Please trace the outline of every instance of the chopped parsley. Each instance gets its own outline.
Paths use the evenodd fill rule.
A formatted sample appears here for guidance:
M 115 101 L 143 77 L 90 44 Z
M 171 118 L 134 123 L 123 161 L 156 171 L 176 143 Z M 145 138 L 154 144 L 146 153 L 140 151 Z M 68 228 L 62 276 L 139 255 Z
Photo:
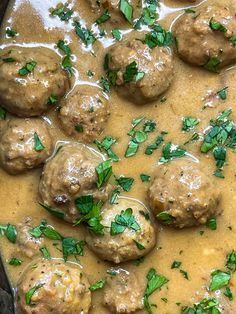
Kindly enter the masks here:
M 23 261 L 21 259 L 14 257 L 10 259 L 8 263 L 9 265 L 14 266 L 20 266 L 21 265 Z
M 108 10 L 105 10 L 102 15 L 98 18 L 97 18 L 95 22 L 99 25 L 107 21 L 111 18 L 111 16 Z
M 45 147 L 42 143 L 42 142 L 37 133 L 36 131 L 34 134 L 34 147 L 35 151 L 39 152 L 45 149 Z
M 36 291 L 41 288 L 46 284 L 42 283 L 40 284 L 39 284 L 33 287 L 29 290 L 27 292 L 25 295 L 25 301 L 27 305 L 31 305 L 31 300 Z
M 133 14 L 133 8 L 129 3 L 127 0 L 120 0 L 119 7 L 120 10 L 123 14 L 125 18 L 128 22 L 132 24 Z
M 111 221 L 111 226 L 110 233 L 112 236 L 117 235 L 124 232 L 127 228 L 132 230 L 137 231 L 141 229 L 134 216 L 133 217 L 133 212 L 132 208 L 128 208 L 124 211 L 122 210 L 120 214 L 115 216 L 115 219 L 112 223 Z
M 219 306 L 219 302 L 216 298 L 208 299 L 205 298 L 198 303 L 193 305 L 193 307 L 186 306 L 182 306 L 181 309 L 181 314 L 221 314 L 221 312 L 218 307 Z
M 162 131 L 157 137 L 154 143 L 152 144 L 150 144 L 146 147 L 145 152 L 146 155 L 151 155 L 160 145 L 164 140 L 164 136 L 168 133 L 164 131 Z
M 139 242 L 135 240 L 133 240 L 133 241 L 138 249 L 141 250 L 145 250 L 145 246 L 144 246 Z
M 231 302 L 233 299 L 233 295 L 231 289 L 228 287 L 226 287 L 224 293 L 224 294 Z
M 200 139 L 200 135 L 199 134 L 195 132 L 195 134 L 194 132 L 190 139 L 185 142 L 184 145 L 186 145 L 194 142 Z
M 60 219 L 64 219 L 65 213 L 49 206 L 47 204 L 39 203 L 39 205 L 43 207 L 45 209 L 51 214 Z
M 82 217 L 76 223 L 76 225 L 78 225 L 82 222 L 86 223 L 88 227 L 89 230 L 96 234 L 103 235 L 104 233 L 104 227 L 101 223 L 102 218 L 101 215 L 101 209 L 103 205 L 102 201 L 95 202 L 92 195 L 85 195 L 77 198 L 76 197 L 75 204 L 77 209 L 81 215 Z
M 223 178 L 222 168 L 225 164 L 227 156 L 227 147 L 234 149 L 236 148 L 236 129 L 233 121 L 229 119 L 230 114 L 231 116 L 232 110 L 228 109 L 222 112 L 215 120 L 210 120 L 210 129 L 204 138 L 203 142 L 201 146 L 201 152 L 204 153 L 211 151 L 213 152 L 213 156 L 216 162 L 216 170 L 214 174 L 216 176 Z
M 70 76 L 74 75 L 73 74 L 73 68 L 70 57 L 71 56 L 67 55 L 63 58 L 62 63 L 62 69 L 64 69 L 69 75 Z
M 0 225 L 0 235 L 5 235 L 5 236 L 10 242 L 14 244 L 16 243 L 17 233 L 16 226 L 11 224 L 6 224 L 8 225 Z
M 15 29 L 7 28 L 5 32 L 7 36 L 12 38 L 16 36 L 18 34 L 17 31 L 13 30 Z
M 33 61 L 29 62 L 27 62 L 24 67 L 23 66 L 20 70 L 19 68 L 18 74 L 22 76 L 25 76 L 29 74 L 30 73 L 32 73 L 35 68 L 37 64 L 37 62 Z
M 178 261 L 173 261 L 172 266 L 171 264 L 171 269 L 179 268 L 180 267 L 182 263 Z
M 59 40 L 57 44 L 57 47 L 65 53 L 65 55 L 69 55 L 67 56 L 71 55 L 71 49 L 68 44 L 65 44 L 67 43 L 63 40 Z
M 5 120 L 6 118 L 7 113 L 5 109 L 1 107 L 0 108 L 0 120 Z
M 116 177 L 116 181 L 121 188 L 125 191 L 127 192 L 131 189 L 134 182 L 134 179 L 131 177 L 119 176 L 121 177 Z
M 225 272 L 220 270 L 216 270 L 211 273 L 211 280 L 209 288 L 210 291 L 215 291 L 221 289 L 223 287 L 227 286 L 229 283 L 231 278 L 231 274 L 229 272 Z
M 197 125 L 199 124 L 199 120 L 197 118 L 191 117 L 185 117 L 184 119 L 183 117 L 182 124 L 182 131 L 188 132 L 192 129 Z
M 164 211 L 160 212 L 160 213 L 156 215 L 157 220 L 158 220 L 164 224 L 166 225 L 170 225 L 174 223 L 175 222 L 175 218 L 166 211 Z
M 75 21 L 73 25 L 74 25 L 75 29 L 75 31 L 77 35 L 83 42 L 86 46 L 93 45 L 96 40 L 96 39 L 91 30 L 87 29 L 86 28 L 81 26 L 80 22 L 76 21 Z
M 112 31 L 112 35 L 115 40 L 116 38 L 116 41 L 121 41 L 122 39 L 122 34 L 120 30 L 116 28 L 115 27 Z
M 72 255 L 76 258 L 78 256 L 82 256 L 84 255 L 84 251 L 85 241 L 77 241 L 76 239 L 69 237 L 67 237 L 62 240 L 62 250 L 64 261 L 67 261 L 69 256 Z
M 142 13 L 139 19 L 135 22 L 134 27 L 136 29 L 141 29 L 141 25 L 143 24 L 145 25 L 152 26 L 156 21 L 158 17 L 157 10 L 158 2 L 154 0 L 146 0 L 144 4 L 145 4 L 145 6 L 142 11 Z
M 233 249 L 233 251 L 227 254 L 226 261 L 226 267 L 232 272 L 234 272 L 236 269 L 236 253 Z
M 94 143 L 96 144 L 100 151 L 105 151 L 109 158 L 113 161 L 117 162 L 119 159 L 119 158 L 113 151 L 111 147 L 117 142 L 117 140 L 111 136 L 105 136 L 101 141 L 97 140 L 96 139 Z
M 58 103 L 58 97 L 56 95 L 52 94 L 51 94 L 48 99 L 48 100 L 47 104 L 52 105 L 54 105 Z
M 78 123 L 74 126 L 74 127 L 77 132 L 79 133 L 83 133 L 84 129 L 82 124 Z
M 186 155 L 187 151 L 185 149 L 178 147 L 180 146 L 175 145 L 170 142 L 164 145 L 162 151 L 162 157 L 160 157 L 159 162 L 162 163 L 166 163 L 173 159 L 182 157 Z
M 127 65 L 125 71 L 123 75 L 124 82 L 127 83 L 134 81 L 136 81 L 136 82 L 140 80 L 144 77 L 145 73 L 138 70 L 138 67 L 136 61 L 134 61 Z
M 145 39 L 144 41 L 148 46 L 150 48 L 154 48 L 158 46 L 161 47 L 165 46 L 169 46 L 173 45 L 174 41 L 174 38 L 172 33 L 168 31 L 167 31 L 158 24 L 157 24 L 152 27 L 152 31 L 149 33 L 145 35 Z
M 64 4 L 60 3 L 56 8 L 51 8 L 50 11 L 51 16 L 57 16 L 59 17 L 61 21 L 66 21 L 66 22 L 70 20 L 74 12 L 70 9 L 68 7 L 69 4 L 68 3 Z
M 149 314 L 153 314 L 152 307 L 153 306 L 149 301 L 149 297 L 158 289 L 159 289 L 165 284 L 169 281 L 166 277 L 158 274 L 154 268 L 151 268 L 148 272 L 147 277 L 146 275 L 147 280 L 147 284 L 144 295 L 144 304 L 146 309 Z
M 100 289 L 104 288 L 106 284 L 106 280 L 104 279 L 102 279 L 98 281 L 89 287 L 89 290 L 93 292 L 99 289 Z
M 44 259 L 50 260 L 51 258 L 50 252 L 48 251 L 47 247 L 43 246 L 45 247 L 41 247 L 40 249 L 40 253 L 41 252 Z
M 211 57 L 210 57 L 204 66 L 204 68 L 208 70 L 209 71 L 216 73 L 220 72 L 219 71 L 219 67 L 221 63 L 221 62 L 217 56 L 213 56 Z
M 212 230 L 216 230 L 217 228 L 217 223 L 216 218 L 212 217 L 214 218 L 209 219 L 206 224 L 207 227 Z
M 212 17 L 210 20 L 209 24 L 210 28 L 214 31 L 220 31 L 225 33 L 227 32 L 227 28 L 224 25 L 217 21 Z
M 142 182 L 150 182 L 151 178 L 151 176 L 146 174 L 142 174 L 144 173 L 140 174 L 140 178 Z
M 218 97 L 222 100 L 226 100 L 228 92 L 228 87 L 225 87 L 223 88 L 217 92 Z
M 97 175 L 97 187 L 100 188 L 105 184 L 107 183 L 112 174 L 112 161 L 110 160 L 106 160 L 101 163 L 95 168 Z

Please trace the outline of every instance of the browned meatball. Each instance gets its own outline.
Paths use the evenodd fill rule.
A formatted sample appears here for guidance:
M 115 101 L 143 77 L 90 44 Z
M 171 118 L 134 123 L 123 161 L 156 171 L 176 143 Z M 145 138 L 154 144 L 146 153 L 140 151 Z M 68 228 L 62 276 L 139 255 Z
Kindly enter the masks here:
M 119 201 L 119 204 L 105 208 L 103 210 L 101 214 L 102 216 L 101 224 L 106 227 L 103 235 L 97 235 L 90 233 L 86 236 L 86 241 L 91 249 L 102 259 L 118 263 L 130 260 L 136 259 L 147 254 L 152 250 L 156 243 L 156 236 L 155 227 L 147 209 L 146 209 L 142 203 L 132 199 L 122 197 Z M 123 220 L 124 218 L 127 223 L 127 227 L 121 226 L 122 232 L 116 233 L 119 228 L 117 221 Z M 120 218 L 117 216 L 124 216 Z
M 83 144 L 73 143 L 75 144 L 67 144 L 60 148 L 56 155 L 46 163 L 39 185 L 39 191 L 41 198 L 45 204 L 55 208 L 55 207 L 64 212 L 66 221 L 75 223 L 79 216 L 79 213 L 75 205 L 75 199 L 80 196 L 85 195 L 93 195 L 94 199 L 98 200 L 107 201 L 110 190 L 110 184 L 106 185 L 100 189 L 97 188 L 97 175 L 95 170 L 96 166 L 103 161 L 102 156 Z
M 45 313 L 60 314 L 75 314 L 88 313 L 91 303 L 91 293 L 89 289 L 89 284 L 88 280 L 78 265 L 70 263 L 65 263 L 57 258 L 52 260 L 37 260 L 33 265 L 29 265 L 28 269 L 24 272 L 18 285 L 17 299 L 18 303 L 17 303 L 20 313 L 25 314 L 41 314 Z M 27 298 L 29 291 L 35 287 L 35 292 L 33 293 L 31 298 Z
M 105 125 L 109 116 L 109 103 L 104 97 L 101 92 L 97 87 L 87 86 L 80 86 L 70 94 L 64 100 L 61 104 L 61 108 L 59 114 L 59 118 L 62 128 L 68 136 L 72 136 L 82 142 L 92 142 L 101 134 L 105 127 Z
M 108 68 L 113 71 L 117 71 L 117 78 L 115 83 L 118 88 L 118 92 L 123 96 L 136 103 L 143 103 L 155 100 L 160 95 L 167 90 L 171 83 L 173 78 L 173 66 L 172 53 L 169 47 L 156 47 L 152 49 L 150 48 L 139 40 L 133 39 L 134 40 L 118 43 L 111 48 L 108 55 Z M 133 63 L 136 67 L 139 75 L 131 79 L 126 76 L 127 71 L 127 67 Z
M 47 111 L 52 105 L 50 105 L 49 96 L 56 96 L 58 100 L 65 94 L 69 87 L 69 80 L 67 74 L 60 68 L 60 58 L 52 51 L 46 48 L 25 48 L 12 46 L 0 51 L 0 105 L 13 114 L 24 117 L 38 116 Z
M 235 10 L 232 6 L 228 6 L 223 2 L 220 4 L 215 4 L 194 9 L 195 13 L 185 13 L 178 19 L 174 26 L 174 33 L 177 39 L 179 56 L 185 61 L 194 65 L 203 66 L 212 71 L 216 71 L 221 67 L 232 64 L 236 61 L 236 48 L 232 39 L 236 34 L 236 19 Z
M 29 258 L 31 258 L 40 254 L 40 248 L 43 247 L 44 243 L 44 238 L 40 237 L 39 238 L 33 237 L 30 233 L 30 231 L 33 227 L 31 223 L 32 219 L 28 216 L 23 223 L 18 224 L 17 229 L 17 244 L 19 248 L 18 251 L 23 254 Z
M 13 118 L 13 119 L 5 121 L 1 124 L 0 135 L 0 164 L 8 173 L 13 174 L 21 173 L 29 169 L 36 168 L 46 161 L 52 152 L 53 146 L 52 139 L 46 123 L 40 119 L 23 119 Z
M 159 221 L 172 226 L 180 228 L 205 224 L 209 219 L 219 214 L 221 211 L 220 203 L 221 195 L 218 189 L 205 169 L 201 167 L 201 164 L 195 163 L 182 159 L 183 160 L 173 161 L 167 165 L 158 167 L 154 178 L 148 191 L 148 197 L 150 206 L 157 217 Z
M 113 275 L 107 278 L 107 283 L 104 289 L 104 298 L 103 302 L 105 306 L 109 307 L 110 310 L 115 313 L 131 313 L 144 308 L 143 299 L 145 285 L 141 283 L 134 274 L 127 271 L 123 269 L 119 268 L 120 269 L 111 269 L 112 274 Z
M 98 0 L 100 1 L 94 0 L 89 0 L 90 5 L 94 10 L 101 9 L 113 9 L 117 10 L 119 8 L 119 4 L 120 0 Z

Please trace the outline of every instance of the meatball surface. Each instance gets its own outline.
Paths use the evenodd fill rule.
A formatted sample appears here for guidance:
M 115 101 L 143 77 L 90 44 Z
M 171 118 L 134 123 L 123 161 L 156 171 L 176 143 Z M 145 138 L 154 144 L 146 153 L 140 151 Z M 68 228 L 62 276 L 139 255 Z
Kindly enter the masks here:
M 88 313 L 91 303 L 91 294 L 89 288 L 89 282 L 79 266 L 71 263 L 64 263 L 62 260 L 56 259 L 50 260 L 39 260 L 34 263 L 34 268 L 31 264 L 25 272 L 24 272 L 18 285 L 18 295 L 17 293 L 18 307 L 21 314 L 41 314 L 46 313 L 59 314 L 66 313 L 75 314 Z M 26 304 L 26 296 L 30 289 L 37 287 L 30 300 Z
M 119 199 L 119 204 L 104 208 L 101 214 L 102 216 L 101 224 L 106 227 L 103 235 L 96 235 L 89 232 L 86 240 L 91 250 L 95 253 L 102 259 L 118 263 L 130 260 L 136 259 L 147 254 L 156 244 L 156 235 L 154 223 L 152 221 L 148 211 L 143 204 L 135 200 L 123 197 Z
M 0 134 L 0 164 L 9 174 L 17 174 L 39 166 L 45 162 L 47 158 L 51 155 L 53 147 L 52 139 L 47 126 L 46 122 L 40 119 L 25 119 L 13 118 L 13 119 L 4 121 L 1 123 Z
M 108 57 L 108 68 L 113 71 L 117 71 L 117 78 L 115 83 L 118 91 L 122 96 L 127 98 L 134 102 L 139 104 L 155 100 L 160 95 L 167 90 L 171 83 L 173 78 L 173 62 L 171 49 L 168 47 L 156 47 L 152 49 L 150 48 L 139 40 L 133 38 L 133 40 L 115 44 L 110 50 Z M 137 67 L 139 77 L 137 76 L 131 78 L 126 74 L 130 72 L 127 68 L 131 66 L 132 64 Z
M 31 258 L 36 256 L 40 254 L 40 248 L 43 247 L 44 243 L 44 238 L 42 237 L 37 238 L 32 236 L 30 233 L 30 231 L 33 227 L 31 223 L 32 219 L 28 216 L 23 223 L 18 224 L 17 229 L 17 239 L 18 251 L 23 254 L 29 258 Z
M 109 103 L 104 97 L 99 89 L 95 87 L 89 86 L 80 86 L 63 100 L 61 104 L 61 108 L 59 114 L 59 120 L 63 130 L 67 135 L 72 136 L 77 139 L 83 142 L 92 142 L 101 134 L 105 127 L 106 122 L 109 116 Z
M 111 270 L 114 275 L 107 278 L 107 282 L 104 291 L 104 299 L 103 301 L 104 305 L 108 307 L 112 312 L 117 313 L 131 313 L 144 308 L 143 299 L 144 292 L 145 288 L 139 281 L 134 273 L 131 273 L 123 269 L 119 268 L 120 269 L 113 269 Z
M 156 216 L 157 215 L 158 220 L 166 224 L 179 228 L 195 226 L 204 224 L 211 218 L 221 213 L 220 203 L 221 195 L 211 178 L 203 168 L 202 169 L 200 164 L 183 159 L 177 161 L 173 161 L 169 164 L 158 167 L 156 173 L 148 191 L 148 197 L 150 206 Z
M 69 79 L 65 71 L 61 69 L 59 56 L 49 49 L 45 48 L 25 48 L 11 46 L 0 51 L 0 100 L 1 106 L 11 113 L 23 117 L 39 116 L 48 110 L 53 105 L 50 105 L 49 97 L 53 95 L 59 100 L 65 94 L 69 87 Z
M 177 39 L 179 56 L 185 61 L 192 64 L 200 66 L 205 66 L 206 69 L 213 71 L 218 71 L 218 69 L 224 66 L 232 64 L 236 61 L 236 48 L 232 39 L 236 34 L 236 20 L 235 9 L 232 5 L 228 6 L 225 4 L 220 4 L 218 3 L 213 5 L 199 7 L 194 9 L 195 13 L 185 13 L 175 23 L 173 31 Z
M 56 208 L 64 213 L 64 218 L 66 221 L 75 223 L 79 217 L 79 213 L 75 205 L 75 199 L 80 196 L 85 195 L 93 195 L 94 199 L 98 200 L 107 201 L 111 186 L 108 184 L 99 189 L 97 187 L 97 176 L 95 168 L 103 161 L 102 155 L 82 144 L 76 143 L 72 143 L 70 144 L 66 144 L 60 148 L 53 158 L 50 159 L 45 165 L 39 186 L 39 191 L 41 198 L 46 205 Z

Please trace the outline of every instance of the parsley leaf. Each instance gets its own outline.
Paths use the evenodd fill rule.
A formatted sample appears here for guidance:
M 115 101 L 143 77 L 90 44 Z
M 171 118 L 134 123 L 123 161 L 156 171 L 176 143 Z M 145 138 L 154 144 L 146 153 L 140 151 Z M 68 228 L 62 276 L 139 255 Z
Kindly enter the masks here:
M 106 184 L 110 177 L 111 177 L 112 173 L 112 161 L 110 160 L 106 160 L 98 165 L 95 169 L 97 174 L 98 179 L 97 180 L 97 187 L 100 188 L 105 184 Z
M 187 151 L 185 149 L 178 147 L 180 146 L 175 145 L 170 142 L 164 145 L 162 151 L 162 155 L 163 155 L 159 160 L 160 163 L 166 163 L 173 159 L 182 157 L 186 155 Z
M 227 28 L 219 22 L 217 21 L 212 17 L 210 20 L 209 25 L 212 30 L 216 31 L 227 32 Z
M 35 151 L 39 152 L 45 149 L 45 147 L 42 143 L 41 140 L 36 132 L 34 134 L 34 147 Z
M 73 14 L 74 13 L 73 10 L 72 10 L 68 8 L 68 3 L 64 4 L 60 3 L 56 8 L 50 8 L 51 16 L 57 16 L 59 17 L 61 21 L 69 21 Z
M 192 129 L 197 125 L 199 124 L 199 120 L 197 118 L 191 117 L 185 117 L 184 119 L 183 117 L 182 124 L 182 131 L 188 132 Z
M 214 57 L 210 57 L 204 66 L 204 68 L 212 72 L 217 73 L 219 72 L 219 67 L 221 63 L 221 62 L 217 56 L 212 56 Z
M 82 256 L 84 255 L 84 251 L 85 241 L 77 241 L 76 239 L 69 237 L 62 239 L 62 247 L 63 257 L 65 261 L 67 261 L 69 256 L 69 255 L 73 255 L 76 257 L 77 255 Z
M 81 26 L 80 22 L 76 21 L 75 21 L 73 25 L 74 25 L 77 36 L 81 39 L 86 46 L 93 45 L 96 40 L 96 39 L 93 34 L 90 30 L 85 28 Z
M 120 0 L 119 8 L 120 10 L 123 14 L 126 19 L 129 23 L 132 23 L 133 15 L 133 8 L 129 3 L 127 0 Z
M 174 38 L 171 32 L 166 31 L 165 29 L 160 26 L 162 25 L 157 24 L 152 27 L 152 29 L 151 33 L 146 34 L 144 42 L 148 45 L 149 48 L 154 48 L 158 46 L 161 47 L 165 46 L 169 46 L 173 45 L 174 41 Z
M 142 174 L 144 173 L 140 174 L 140 178 L 142 182 L 149 182 L 151 178 L 151 176 L 146 174 Z
M 108 10 L 105 10 L 102 15 L 98 18 L 97 18 L 95 22 L 99 25 L 107 21 L 111 18 L 111 16 Z
M 175 218 L 172 216 L 166 211 L 164 211 L 160 212 L 160 213 L 156 215 L 157 220 L 158 220 L 164 224 L 169 225 L 173 224 L 175 222 Z
M 42 287 L 46 284 L 43 283 L 39 284 L 33 287 L 29 290 L 27 292 L 25 295 L 25 301 L 27 305 L 30 305 L 31 304 L 31 300 L 34 294 L 38 289 L 42 288 Z
M 127 192 L 131 189 L 134 182 L 134 179 L 131 177 L 119 176 L 121 177 L 116 177 L 116 182 L 117 182 L 119 186 L 121 186 L 123 190 Z
M 96 139 L 94 143 L 96 144 L 100 151 L 105 151 L 110 159 L 113 161 L 117 162 L 119 159 L 119 157 L 113 152 L 111 147 L 117 142 L 117 140 L 111 136 L 105 136 L 101 141 L 97 140 Z
M 112 236 L 119 234 L 124 232 L 127 228 L 136 231 L 140 230 L 140 226 L 133 215 L 133 211 L 131 208 L 127 208 L 124 212 L 123 209 L 120 214 L 115 216 L 115 221 L 113 222 L 111 222 L 111 228 L 110 232 Z
M 217 223 L 216 218 L 212 217 L 214 218 L 209 219 L 206 224 L 207 227 L 212 230 L 216 230 L 217 228 Z
M 104 279 L 102 279 L 98 281 L 94 284 L 89 287 L 89 290 L 93 292 L 99 289 L 100 289 L 104 288 L 106 284 L 106 280 Z
M 226 100 L 228 91 L 228 87 L 225 87 L 223 88 L 217 92 L 217 94 L 221 100 Z
M 209 287 L 210 291 L 215 291 L 222 288 L 223 287 L 228 285 L 231 278 L 231 276 L 229 272 L 225 272 L 220 270 L 215 270 L 215 271 L 211 273 L 211 282 Z
M 33 71 L 35 68 L 37 64 L 37 62 L 33 61 L 29 62 L 27 62 L 24 67 L 21 68 L 18 72 L 19 75 L 24 76 L 25 76 L 30 73 L 33 72 Z
M 13 258 L 12 257 L 8 263 L 9 265 L 16 266 L 20 266 L 22 264 L 22 260 L 18 258 L 14 257 Z

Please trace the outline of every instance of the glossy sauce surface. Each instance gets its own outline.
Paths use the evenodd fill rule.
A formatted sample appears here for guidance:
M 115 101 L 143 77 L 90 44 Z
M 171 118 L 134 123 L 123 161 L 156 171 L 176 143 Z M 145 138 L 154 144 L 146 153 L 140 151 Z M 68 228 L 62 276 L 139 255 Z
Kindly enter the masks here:
M 150 156 L 144 154 L 145 145 L 152 143 L 160 131 L 167 131 L 166 140 L 182 146 L 189 139 L 190 134 L 181 131 L 182 118 L 188 116 L 196 117 L 201 120 L 195 131 L 202 132 L 209 125 L 209 121 L 226 108 L 233 108 L 232 118 L 236 119 L 235 105 L 236 93 L 235 85 L 236 75 L 236 68 L 224 69 L 219 75 L 210 73 L 200 68 L 190 66 L 184 63 L 175 55 L 175 77 L 170 89 L 164 94 L 166 102 L 159 101 L 140 106 L 119 97 L 114 90 L 109 96 L 111 104 L 111 116 L 102 136 L 111 135 L 118 139 L 118 144 L 114 146 L 114 150 L 122 159 L 113 165 L 115 175 L 132 176 L 136 181 L 130 192 L 122 195 L 136 198 L 146 204 L 147 183 L 142 183 L 139 176 L 143 173 L 151 175 L 157 166 L 161 152 L 160 148 Z M 213 231 L 204 227 L 176 230 L 158 225 L 158 238 L 156 248 L 145 258 L 143 263 L 136 267 L 131 261 L 120 266 L 136 274 L 142 282 L 146 280 L 146 275 L 151 266 L 170 280 L 161 290 L 154 293 L 150 300 L 158 306 L 157 313 L 164 314 L 180 313 L 180 308 L 176 303 L 186 304 L 190 305 L 209 295 L 206 288 L 209 284 L 211 271 L 215 269 L 224 269 L 226 254 L 236 247 L 235 233 L 236 229 L 235 193 L 236 185 L 235 153 L 228 151 L 228 164 L 224 169 L 225 179 L 212 178 L 216 185 L 221 185 L 223 214 L 219 217 L 217 230 Z M 56 17 L 50 17 L 49 8 L 57 6 L 58 0 L 45 1 L 39 0 L 14 0 L 9 8 L 1 32 L 1 48 L 12 44 L 30 47 L 48 47 L 59 52 L 55 47 L 59 39 L 66 39 L 70 44 L 73 57 L 73 65 L 76 69 L 74 84 L 96 84 L 103 73 L 103 59 L 108 47 L 114 42 L 111 38 L 98 40 L 93 46 L 94 54 L 90 53 L 75 34 L 72 25 L 72 19 L 67 23 L 61 21 Z M 80 240 L 84 239 L 84 230 L 82 226 L 78 228 L 56 220 L 38 205 L 38 186 L 41 168 L 18 176 L 10 176 L 0 169 L 0 224 L 10 223 L 15 224 L 22 222 L 24 217 L 32 216 L 35 227 L 44 218 L 61 233 Z M 130 129 L 132 120 L 141 116 L 155 120 L 157 124 L 157 130 L 149 136 L 148 142 L 143 144 L 136 155 L 128 159 L 123 158 L 129 139 L 127 134 Z M 107 271 L 112 265 L 99 259 L 85 247 L 85 255 L 79 259 L 91 283 L 104 277 Z M 160 24 L 167 28 L 171 27 L 173 22 L 189 5 L 182 1 L 161 1 L 160 12 Z M 86 0 L 74 0 L 70 3 L 75 13 L 73 17 L 82 20 L 89 26 L 96 20 L 97 15 L 92 12 Z M 203 155 L 200 151 L 200 141 L 187 145 L 187 150 L 213 174 L 215 165 L 212 155 Z M 55 111 L 51 110 L 45 117 L 50 123 L 55 142 L 68 139 L 59 129 Z M 214 295 L 219 299 L 225 313 L 233 314 L 236 310 L 236 298 L 231 302 L 224 297 L 222 290 Z M 0 242 L 2 255 L 5 261 L 16 255 L 15 247 L 2 237 Z M 24 257 L 21 267 L 6 266 L 14 287 L 21 273 L 29 261 Z M 98 291 L 93 294 L 92 314 L 110 312 L 101 305 L 102 291 Z M 182 269 L 188 272 L 189 280 L 185 279 L 178 269 L 171 269 L 171 265 L 174 260 L 182 261 Z M 227 99 L 224 101 L 212 95 L 227 85 L 229 91 Z M 5 27 L 15 28 L 20 35 L 12 39 L 5 38 Z M 61 258 L 61 253 L 48 241 L 47 246 L 53 256 Z M 231 285 L 232 293 L 236 293 L 234 275 Z M 88 69 L 96 73 L 90 80 L 87 75 Z M 112 28 L 119 27 L 114 20 Z M 160 299 L 167 298 L 167 303 Z M 144 309 L 138 313 L 145 313 Z

